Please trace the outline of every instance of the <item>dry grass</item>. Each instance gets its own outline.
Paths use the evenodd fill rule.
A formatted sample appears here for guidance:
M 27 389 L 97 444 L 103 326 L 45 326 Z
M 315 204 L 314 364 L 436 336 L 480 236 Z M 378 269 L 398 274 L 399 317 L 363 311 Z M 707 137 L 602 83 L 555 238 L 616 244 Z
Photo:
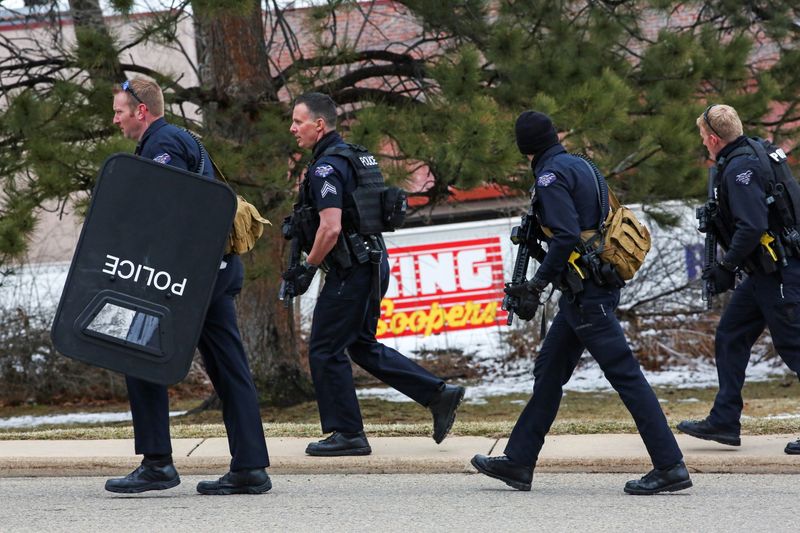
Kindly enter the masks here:
M 773 418 L 777 415 L 800 415 L 800 382 L 788 377 L 782 380 L 747 384 L 744 391 L 745 402 L 743 434 L 800 433 L 800 418 Z M 614 392 L 567 392 L 562 401 L 559 415 L 552 429 L 554 434 L 633 433 L 636 429 L 630 416 Z M 527 400 L 527 395 L 516 394 L 489 398 L 483 403 L 465 403 L 460 407 L 458 420 L 453 429 L 453 435 L 501 437 L 507 436 Z M 372 436 L 428 436 L 431 432 L 430 416 L 427 410 L 411 402 L 398 403 L 372 399 L 360 401 L 367 432 Z M 318 437 L 320 433 L 316 404 L 309 402 L 285 409 L 264 408 L 262 412 L 267 437 Z M 55 427 L 0 431 L 0 440 L 17 439 L 112 439 L 133 437 L 130 423 L 115 423 L 102 426 L 86 427 Z M 705 417 L 716 393 L 715 389 L 670 389 L 656 389 L 667 418 L 673 426 L 682 420 Z M 172 437 L 221 437 L 226 435 L 219 411 L 208 411 L 199 414 L 174 418 L 172 424 Z M 0 417 L 28 414 L 44 414 L 48 410 L 40 406 L 0 409 Z M 176 402 L 170 407 L 180 410 L 195 406 L 201 400 Z M 106 406 L 108 411 L 127 410 L 127 405 Z

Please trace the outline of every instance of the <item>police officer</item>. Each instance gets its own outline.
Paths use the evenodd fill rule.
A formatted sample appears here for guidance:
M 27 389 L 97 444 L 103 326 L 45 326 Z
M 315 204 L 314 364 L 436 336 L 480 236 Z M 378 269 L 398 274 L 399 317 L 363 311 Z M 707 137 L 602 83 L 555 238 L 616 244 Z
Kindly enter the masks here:
M 349 148 L 336 131 L 336 104 L 329 96 L 319 93 L 308 93 L 296 98 L 290 131 L 295 137 L 299 147 L 312 150 L 312 159 L 301 187 L 299 206 L 309 206 L 319 215 L 319 222 L 306 260 L 295 268 L 284 272 L 283 278 L 293 284 L 295 296 L 304 293 L 308 288 L 318 268 L 324 263 L 327 269 L 323 287 L 315 306 L 309 343 L 309 359 L 323 433 L 332 433 L 326 439 L 308 444 L 306 453 L 313 456 L 368 455 L 371 449 L 363 429 L 363 422 L 355 391 L 349 358 L 374 376 L 431 410 L 433 417 L 433 438 L 438 444 L 445 438 L 455 420 L 456 410 L 464 395 L 464 387 L 449 385 L 396 351 L 378 342 L 375 337 L 381 298 L 388 288 L 389 271 L 387 255 L 382 239 L 358 235 L 348 239 L 353 244 L 353 238 L 382 251 L 377 275 L 371 262 L 360 263 L 351 253 L 343 250 L 343 235 L 353 235 L 352 221 L 342 212 L 353 204 L 352 196 L 358 184 L 355 170 L 345 156 L 329 154 L 332 150 Z M 380 278 L 380 296 L 376 293 L 374 274 Z
M 548 228 L 553 233 L 540 266 L 531 281 L 506 288 L 508 294 L 520 299 L 521 307 L 535 312 L 541 294 L 550 283 L 560 286 L 563 292 L 556 315 L 535 361 L 533 395 L 514 427 L 502 457 L 476 455 L 471 462 L 481 473 L 500 480 L 519 490 L 531 490 L 533 470 L 546 435 L 555 419 L 562 396 L 562 387 L 568 381 L 585 348 L 593 356 L 633 417 L 655 468 L 639 480 L 628 481 L 623 490 L 631 494 L 648 494 L 685 489 L 692 485 L 679 448 L 653 391 L 645 379 L 628 345 L 614 312 L 619 302 L 619 288 L 608 283 L 601 284 L 587 275 L 581 291 L 570 290 L 560 282 L 567 273 L 567 260 L 579 244 L 581 231 L 596 229 L 607 213 L 602 213 L 597 190 L 607 191 L 604 181 L 598 182 L 588 162 L 566 152 L 549 117 L 541 113 L 526 110 L 516 121 L 516 141 L 521 152 L 528 155 L 536 180 L 532 193 L 533 211 L 541 228 Z M 533 314 L 528 312 L 523 318 L 531 319 Z
M 257 395 L 237 325 L 234 298 L 241 290 L 243 279 L 243 266 L 237 255 L 224 255 L 198 344 L 209 377 L 222 402 L 223 413 L 232 459 L 229 472 L 217 480 L 200 482 L 196 489 L 203 494 L 263 493 L 271 489 L 271 481 L 265 469 L 269 463 Z M 149 80 L 132 79 L 115 88 L 113 106 L 113 123 L 118 126 L 126 138 L 137 140 L 136 154 L 164 164 L 195 172 L 202 168 L 202 174 L 214 180 L 214 173 L 204 149 L 189 133 L 164 121 L 164 97 L 159 86 Z M 105 490 L 120 493 L 134 493 L 172 488 L 181 482 L 173 463 L 169 429 L 168 394 L 165 386 L 126 376 L 135 436 L 135 452 L 144 456 L 141 465 L 126 477 L 106 480 Z M 174 201 L 192 201 L 178 198 Z
M 792 371 L 800 375 L 800 258 L 790 242 L 781 242 L 784 229 L 796 229 L 797 221 L 793 220 L 787 225 L 768 205 L 768 192 L 776 178 L 768 153 L 757 154 L 751 140 L 744 136 L 741 121 L 734 107 L 719 104 L 709 106 L 696 120 L 700 136 L 712 159 L 716 160 L 716 193 L 719 212 L 714 230 L 718 235 L 720 243 L 726 251 L 722 260 L 706 269 L 702 277 L 713 285 L 713 293 L 719 294 L 734 288 L 737 273 L 747 273 L 746 279 L 736 287 L 718 325 L 715 340 L 715 357 L 720 387 L 709 415 L 704 420 L 680 422 L 678 429 L 692 436 L 733 446 L 740 446 L 740 420 L 743 404 L 741 393 L 752 346 L 768 325 L 777 352 Z M 785 265 L 780 261 L 771 262 L 769 251 L 760 243 L 764 235 L 773 252 L 784 247 L 788 252 Z M 786 444 L 785 454 L 800 454 L 800 440 Z M 795 180 L 791 176 L 785 192 L 798 196 Z M 785 166 L 785 154 L 776 150 L 772 155 Z M 779 240 L 769 242 L 769 235 Z

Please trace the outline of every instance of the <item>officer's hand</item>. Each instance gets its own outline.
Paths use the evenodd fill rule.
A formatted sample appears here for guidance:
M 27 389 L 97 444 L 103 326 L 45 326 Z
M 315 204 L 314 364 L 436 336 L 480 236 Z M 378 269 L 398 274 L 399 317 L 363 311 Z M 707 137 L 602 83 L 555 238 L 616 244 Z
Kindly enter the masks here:
M 538 293 L 532 293 L 528 292 L 525 296 L 517 297 L 517 304 L 514 306 L 513 311 L 520 319 L 528 321 L 533 319 L 540 304 Z
M 735 284 L 736 273 L 717 264 L 710 268 L 705 269 L 702 276 L 704 280 L 712 282 L 714 294 L 721 294 L 733 288 Z
M 504 292 L 515 299 L 514 305 L 511 310 L 522 320 L 529 320 L 533 319 L 540 304 L 539 297 L 544 288 L 542 283 L 535 280 L 532 280 L 527 282 L 515 285 L 508 284 L 504 289 Z
M 294 286 L 293 295 L 298 296 L 304 294 L 308 289 L 317 271 L 317 267 L 304 261 L 303 263 L 283 273 L 282 278 L 293 283 Z
M 521 298 L 531 294 L 536 296 L 537 301 L 539 295 L 544 289 L 546 285 L 535 279 L 523 283 L 514 285 L 510 284 L 506 284 L 504 291 L 507 295 L 517 298 Z

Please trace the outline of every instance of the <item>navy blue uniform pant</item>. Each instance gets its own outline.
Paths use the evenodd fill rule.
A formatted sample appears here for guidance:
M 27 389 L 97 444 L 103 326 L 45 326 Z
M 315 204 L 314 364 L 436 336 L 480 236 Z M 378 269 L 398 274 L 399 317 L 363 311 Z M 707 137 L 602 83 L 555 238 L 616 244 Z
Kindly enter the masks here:
M 547 334 L 540 352 L 535 361 L 533 394 L 513 429 L 504 454 L 516 463 L 534 467 L 545 438 L 556 416 L 562 396 L 562 387 L 570 378 L 585 348 L 593 356 L 633 417 L 655 468 L 664 468 L 682 460 L 682 454 L 672 433 L 654 392 L 646 380 L 628 345 L 614 312 L 619 301 L 619 290 L 610 290 L 586 283 L 585 289 L 574 303 L 565 296 L 559 300 L 559 310 Z
M 270 466 L 260 414 L 258 399 L 237 324 L 234 298 L 241 290 L 243 279 L 243 266 L 238 256 L 226 256 L 227 266 L 219 271 L 208 311 L 206 315 L 198 346 L 209 377 L 221 401 L 232 461 L 231 470 L 252 469 Z M 133 420 L 136 454 L 163 455 L 172 453 L 169 429 L 169 411 L 167 387 L 127 376 L 126 378 Z
M 789 265 L 774 275 L 755 274 L 750 276 L 736 288 L 717 328 L 715 344 L 715 357 L 720 387 L 708 420 L 716 425 L 738 433 L 740 429 L 740 418 L 743 407 L 743 402 L 741 393 L 745 378 L 745 372 L 753 345 L 763 331 L 765 326 L 769 328 L 776 351 L 791 370 L 800 376 L 800 259 L 789 258 Z
M 374 376 L 422 405 L 428 405 L 434 394 L 444 386 L 443 381 L 395 350 L 376 341 L 378 299 L 371 295 L 373 264 L 366 263 L 341 272 L 333 268 L 327 275 L 314 311 L 309 347 L 310 368 L 315 389 L 323 433 L 334 432 L 357 432 L 363 430 L 363 422 L 355 390 L 349 358 Z M 388 290 L 389 269 L 385 253 L 380 268 L 382 295 Z

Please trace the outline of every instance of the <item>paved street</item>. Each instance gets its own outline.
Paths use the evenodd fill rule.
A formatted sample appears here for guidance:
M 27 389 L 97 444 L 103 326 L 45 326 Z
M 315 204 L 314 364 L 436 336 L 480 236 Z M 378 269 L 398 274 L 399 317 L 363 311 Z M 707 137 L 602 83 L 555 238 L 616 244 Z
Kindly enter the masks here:
M 444 527 L 457 531 L 684 531 L 722 532 L 739 531 L 797 532 L 798 519 L 795 510 L 800 492 L 800 477 L 794 475 L 693 474 L 694 487 L 681 493 L 648 497 L 627 496 L 621 490 L 629 474 L 564 474 L 544 473 L 535 475 L 533 492 L 525 493 L 512 490 L 500 482 L 475 474 L 393 475 L 274 475 L 274 490 L 263 496 L 212 497 L 196 495 L 194 487 L 203 476 L 184 476 L 182 485 L 172 490 L 130 497 L 108 494 L 102 489 L 104 478 L 0 478 L 0 531 L 66 531 L 214 531 L 441 531 Z

